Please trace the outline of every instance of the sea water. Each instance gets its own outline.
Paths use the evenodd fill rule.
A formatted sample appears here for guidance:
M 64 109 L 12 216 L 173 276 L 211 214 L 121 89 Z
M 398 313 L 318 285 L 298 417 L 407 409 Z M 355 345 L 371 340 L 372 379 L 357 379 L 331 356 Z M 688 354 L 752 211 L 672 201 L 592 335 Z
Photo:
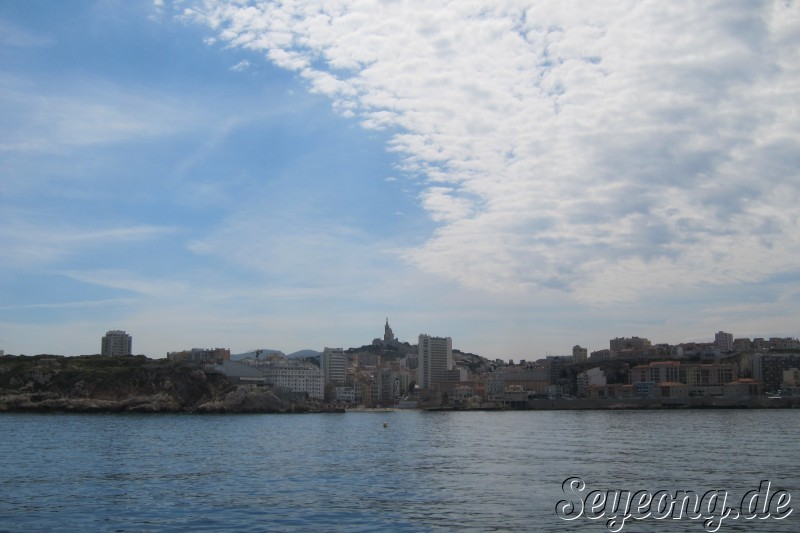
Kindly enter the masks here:
M 619 523 L 625 505 L 613 508 L 608 497 L 618 494 L 708 494 L 727 494 L 726 506 L 740 513 L 744 496 L 753 500 L 764 480 L 773 494 L 781 489 L 791 496 L 789 507 L 800 506 L 800 410 L 657 410 L 653 411 L 375 412 L 287 415 L 57 414 L 0 414 L 0 531 L 224 531 L 612 531 L 714 531 L 800 531 L 800 509 L 777 519 L 774 497 L 771 516 L 733 519 L 730 514 L 718 524 L 722 506 L 708 512 L 708 496 L 695 516 L 645 516 L 645 508 Z M 571 490 L 568 478 L 584 483 L 581 491 Z M 599 498 L 592 513 L 585 498 Z M 756 508 L 770 498 L 764 494 L 753 502 Z

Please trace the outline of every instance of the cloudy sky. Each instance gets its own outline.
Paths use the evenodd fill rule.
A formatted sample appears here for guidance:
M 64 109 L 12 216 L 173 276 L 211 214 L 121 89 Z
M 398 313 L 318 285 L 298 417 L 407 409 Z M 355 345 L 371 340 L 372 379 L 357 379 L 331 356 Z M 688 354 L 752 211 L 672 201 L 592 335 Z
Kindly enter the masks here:
M 0 1 L 0 348 L 9 353 L 97 354 L 105 331 L 122 328 L 133 335 L 135 352 L 157 357 L 191 347 L 228 347 L 235 353 L 259 347 L 286 351 L 359 346 L 381 335 L 387 315 L 398 338 L 414 342 L 419 333 L 453 337 L 454 347 L 494 358 L 531 358 L 570 353 L 575 343 L 596 351 L 618 336 L 646 336 L 654 342 L 710 341 L 719 329 L 741 336 L 797 336 L 800 328 L 800 3 L 793 1 L 530 0 L 225 2 L 221 1 Z

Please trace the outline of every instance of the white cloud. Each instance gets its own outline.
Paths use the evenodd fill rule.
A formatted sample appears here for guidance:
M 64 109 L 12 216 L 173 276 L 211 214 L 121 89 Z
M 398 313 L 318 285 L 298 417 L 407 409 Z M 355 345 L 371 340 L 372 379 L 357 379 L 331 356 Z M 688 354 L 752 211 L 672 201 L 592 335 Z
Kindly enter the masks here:
M 230 70 L 237 72 L 241 72 L 247 70 L 251 65 L 250 61 L 246 60 L 242 60 L 235 65 L 230 68 Z
M 124 290 L 147 296 L 169 299 L 177 299 L 185 296 L 189 288 L 185 281 L 157 279 L 146 277 L 121 269 L 90 269 L 86 270 L 64 271 L 64 275 L 74 280 L 104 287 Z
M 678 288 L 762 280 L 778 273 L 795 271 L 800 249 L 800 188 L 800 119 L 796 103 L 800 98 L 800 12 L 795 2 L 611 2 L 370 2 L 227 3 L 207 0 L 192 12 L 230 45 L 263 52 L 276 65 L 299 72 L 312 90 L 328 95 L 340 111 L 357 115 L 365 127 L 394 131 L 389 147 L 404 156 L 404 170 L 428 180 L 420 203 L 441 226 L 424 245 L 405 254 L 420 268 L 476 288 L 513 292 L 551 287 L 572 291 L 577 299 L 594 303 L 631 300 L 655 287 Z

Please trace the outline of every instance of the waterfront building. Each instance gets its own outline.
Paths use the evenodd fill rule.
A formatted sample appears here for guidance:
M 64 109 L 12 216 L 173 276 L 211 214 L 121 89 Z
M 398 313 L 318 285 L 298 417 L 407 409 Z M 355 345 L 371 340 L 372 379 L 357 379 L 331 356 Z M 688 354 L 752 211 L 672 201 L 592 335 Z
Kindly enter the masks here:
M 353 404 L 356 400 L 355 388 L 352 386 L 338 386 L 334 388 L 334 393 L 335 401 L 341 403 Z
M 775 392 L 781 389 L 783 382 L 784 372 L 793 368 L 800 368 L 800 355 L 796 354 L 755 354 L 753 357 L 753 376 L 755 380 L 762 382 L 765 390 L 769 392 Z
M 562 370 L 572 361 L 572 356 L 547 356 L 545 360 L 545 367 L 548 371 L 550 384 L 555 385 L 560 384 Z
M 342 348 L 331 348 L 325 347 L 320 359 L 320 365 L 323 376 L 324 384 L 344 385 L 346 379 L 347 358 Z
M 788 389 L 796 390 L 800 385 L 800 369 L 795 367 L 783 371 L 783 378 L 781 388 L 782 391 Z
M 506 387 L 513 386 L 518 386 L 527 391 L 539 396 L 543 396 L 547 394 L 548 387 L 551 383 L 549 369 L 544 366 L 535 366 L 531 367 L 507 367 L 497 370 L 491 374 L 491 380 L 487 386 L 491 392 L 495 393 L 502 392 Z
M 625 384 L 607 384 L 605 385 L 589 385 L 586 389 L 586 397 L 590 399 L 629 399 L 637 397 L 633 385 Z
M 417 383 L 421 389 L 429 389 L 434 384 L 449 381 L 448 371 L 453 370 L 452 347 L 452 339 L 449 337 L 435 337 L 425 334 L 419 334 L 418 353 Z
M 379 368 L 375 373 L 375 386 L 376 396 L 375 400 L 377 404 L 384 405 L 389 405 L 394 404 L 396 399 L 399 395 L 399 383 L 397 379 L 397 373 L 389 368 Z
M 729 383 L 724 386 L 724 396 L 740 398 L 750 396 L 761 396 L 763 393 L 763 386 L 761 382 L 748 378 L 742 378 Z
M 587 387 L 592 386 L 603 386 L 607 384 L 607 379 L 605 373 L 598 367 L 593 367 L 577 375 L 577 391 L 579 397 L 585 397 L 586 395 Z
M 225 375 L 232 383 L 239 385 L 262 385 L 267 384 L 262 372 L 253 366 L 239 362 L 222 359 L 207 370 Z
M 323 373 L 321 369 L 313 364 L 301 361 L 295 361 L 285 358 L 269 360 L 258 366 L 268 384 L 299 393 L 306 393 L 310 398 L 322 399 L 324 395 Z
M 105 356 L 128 356 L 132 354 L 132 336 L 121 330 L 111 330 L 106 333 L 101 342 L 101 354 Z
M 675 382 L 679 381 L 680 371 L 680 362 L 676 361 L 666 361 L 662 362 L 654 362 L 649 364 L 635 367 L 630 370 L 630 380 L 632 384 L 644 382 L 651 382 L 655 383 L 666 382 Z
M 677 361 L 663 361 L 635 367 L 630 370 L 630 381 L 634 388 L 638 397 L 648 397 L 653 398 L 666 396 L 655 389 L 665 383 L 680 383 L 686 386 L 688 396 L 724 396 L 726 384 L 733 382 L 736 378 L 736 371 L 733 365 L 727 364 L 711 364 L 689 363 Z M 683 395 L 682 391 L 674 394 Z

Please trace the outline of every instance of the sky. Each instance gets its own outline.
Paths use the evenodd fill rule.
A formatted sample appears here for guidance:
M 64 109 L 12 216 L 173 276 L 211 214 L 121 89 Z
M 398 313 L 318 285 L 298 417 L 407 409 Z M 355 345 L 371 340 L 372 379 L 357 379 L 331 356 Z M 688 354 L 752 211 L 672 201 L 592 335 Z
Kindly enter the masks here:
M 228 347 L 234 354 L 261 347 L 285 351 L 362 346 L 381 336 L 387 316 L 397 338 L 414 343 L 420 333 L 452 337 L 454 348 L 493 358 L 529 359 L 571 353 L 573 345 L 604 350 L 610 338 L 640 336 L 659 344 L 711 340 L 720 329 L 740 337 L 797 337 L 800 326 L 800 5 L 797 1 L 581 0 L 230 1 L 0 0 L 0 348 L 8 354 L 93 354 L 106 330 L 123 329 L 133 336 L 133 352 L 155 357 L 194 347 Z

